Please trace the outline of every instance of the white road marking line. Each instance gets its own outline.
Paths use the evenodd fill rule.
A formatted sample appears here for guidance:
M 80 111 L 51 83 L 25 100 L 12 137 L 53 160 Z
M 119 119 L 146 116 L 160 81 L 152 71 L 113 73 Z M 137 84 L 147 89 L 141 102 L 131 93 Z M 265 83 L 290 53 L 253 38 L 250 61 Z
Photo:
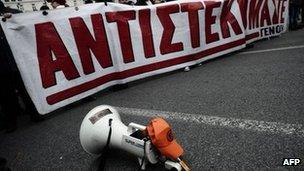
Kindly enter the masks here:
M 279 51 L 286 50 L 297 49 L 304 48 L 304 45 L 300 45 L 298 46 L 293 46 L 287 47 L 275 48 L 271 49 L 259 50 L 251 51 L 241 52 L 238 54 L 247 54 L 262 53 L 266 52 Z
M 291 135 L 295 135 L 300 137 L 304 137 L 304 128 L 302 124 L 288 124 L 276 122 L 271 122 L 252 120 L 232 118 L 227 118 L 214 116 L 210 116 L 197 114 L 193 114 L 173 112 L 153 110 L 138 109 L 134 108 L 115 107 L 119 113 L 129 115 L 135 116 L 150 117 L 148 118 L 155 117 L 162 117 L 166 119 L 172 120 L 176 120 L 188 122 L 193 122 L 201 124 L 224 127 L 252 131 L 271 133 L 278 134 Z

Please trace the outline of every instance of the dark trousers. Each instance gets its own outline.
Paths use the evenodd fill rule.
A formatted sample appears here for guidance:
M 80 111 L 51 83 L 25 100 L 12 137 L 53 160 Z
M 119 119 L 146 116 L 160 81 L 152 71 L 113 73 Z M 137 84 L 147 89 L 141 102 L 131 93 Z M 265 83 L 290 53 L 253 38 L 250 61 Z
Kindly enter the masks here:
M 299 6 L 291 4 L 290 6 L 289 17 L 289 24 L 291 29 L 296 29 L 298 25 L 297 20 L 298 20 L 299 12 L 300 9 Z
M 15 74 L 15 82 L 16 88 L 18 92 L 18 94 L 24 103 L 25 107 L 25 113 L 30 115 L 32 120 L 39 120 L 40 115 L 36 109 L 36 108 L 33 103 L 25 87 L 22 79 L 19 73 L 20 72 L 16 73 Z
M 5 128 L 9 129 L 12 128 L 16 127 L 17 117 L 18 113 L 20 113 L 20 109 L 15 87 L 12 79 L 13 78 L 8 75 L 1 75 L 0 92 L 0 103 L 4 117 L 4 122 Z
M 301 19 L 302 17 L 302 22 L 304 25 L 304 0 L 302 3 L 302 8 L 301 17 L 302 15 Z

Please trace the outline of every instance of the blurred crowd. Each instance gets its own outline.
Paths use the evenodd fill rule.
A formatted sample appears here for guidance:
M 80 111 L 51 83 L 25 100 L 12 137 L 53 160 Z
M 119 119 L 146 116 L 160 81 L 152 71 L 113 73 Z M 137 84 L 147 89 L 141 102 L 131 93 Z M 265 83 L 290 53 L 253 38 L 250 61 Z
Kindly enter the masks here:
M 175 1 L 173 0 L 93 0 L 83 0 L 84 4 L 97 3 L 102 2 L 106 3 L 111 2 L 124 4 L 129 5 L 136 5 L 141 6 L 146 5 L 150 5 L 163 3 L 171 1 Z M 50 3 L 50 5 L 53 9 L 60 8 L 69 7 L 69 6 L 66 1 L 67 0 L 46 0 L 42 6 L 41 5 L 40 10 L 48 10 L 51 8 L 46 4 Z
M 132 5 L 136 5 L 140 6 L 145 5 L 150 5 L 163 3 L 171 1 L 175 1 L 173 0 L 119 0 L 118 3 Z

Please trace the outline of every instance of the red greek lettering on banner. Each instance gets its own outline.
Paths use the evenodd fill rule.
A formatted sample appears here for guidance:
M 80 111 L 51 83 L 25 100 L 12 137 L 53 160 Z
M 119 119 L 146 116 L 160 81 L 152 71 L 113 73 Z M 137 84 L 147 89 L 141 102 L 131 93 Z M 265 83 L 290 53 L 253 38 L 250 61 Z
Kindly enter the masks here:
M 74 64 L 72 59 L 61 38 L 58 33 L 53 23 L 51 22 L 47 22 L 45 23 L 35 24 L 36 41 L 37 49 L 37 55 L 39 63 L 40 75 L 41 75 L 42 85 L 44 88 L 48 88 L 57 84 L 56 80 L 55 73 L 59 71 L 62 71 L 67 80 L 72 80 L 76 78 L 80 77 L 78 70 Z M 53 57 L 52 52 L 54 55 Z
M 83 70 L 86 75 L 93 73 L 95 71 L 91 55 L 91 51 L 92 52 L 101 66 L 103 68 L 107 68 L 113 66 L 109 47 L 106 33 L 103 20 L 101 14 L 92 14 L 91 18 L 94 34 L 95 39 L 94 39 L 82 18 L 78 17 L 69 19 L 74 36 L 78 51 L 80 59 L 82 64 Z

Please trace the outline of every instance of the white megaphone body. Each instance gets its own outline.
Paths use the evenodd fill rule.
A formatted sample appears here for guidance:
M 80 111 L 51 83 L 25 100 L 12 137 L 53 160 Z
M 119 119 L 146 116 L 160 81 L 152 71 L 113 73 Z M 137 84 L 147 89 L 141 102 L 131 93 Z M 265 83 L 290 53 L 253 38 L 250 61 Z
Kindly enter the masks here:
M 119 115 L 116 110 L 108 106 L 98 106 L 93 109 L 87 114 L 82 123 L 80 130 L 80 139 L 82 147 L 89 153 L 94 154 L 100 154 L 105 146 L 107 142 L 108 136 L 110 129 L 109 123 L 111 119 L 111 126 L 113 130 L 112 133 L 110 142 L 112 147 L 119 147 L 121 144 L 122 135 L 127 134 L 127 127 L 122 123 Z
M 85 151 L 91 154 L 101 154 L 103 150 L 107 145 L 111 148 L 121 149 L 130 153 L 138 157 L 142 170 L 144 170 L 147 163 L 156 164 L 159 160 L 159 156 L 155 149 L 150 140 L 146 140 L 142 133 L 146 128 L 146 126 L 140 125 L 135 123 L 131 123 L 127 126 L 122 123 L 119 114 L 116 109 L 110 106 L 106 105 L 102 105 L 96 107 L 89 112 L 84 119 L 81 125 L 80 132 L 80 140 L 81 144 Z M 170 169 L 175 168 L 177 171 L 181 170 L 181 166 L 177 163 L 168 160 L 165 163 L 165 168 Z

